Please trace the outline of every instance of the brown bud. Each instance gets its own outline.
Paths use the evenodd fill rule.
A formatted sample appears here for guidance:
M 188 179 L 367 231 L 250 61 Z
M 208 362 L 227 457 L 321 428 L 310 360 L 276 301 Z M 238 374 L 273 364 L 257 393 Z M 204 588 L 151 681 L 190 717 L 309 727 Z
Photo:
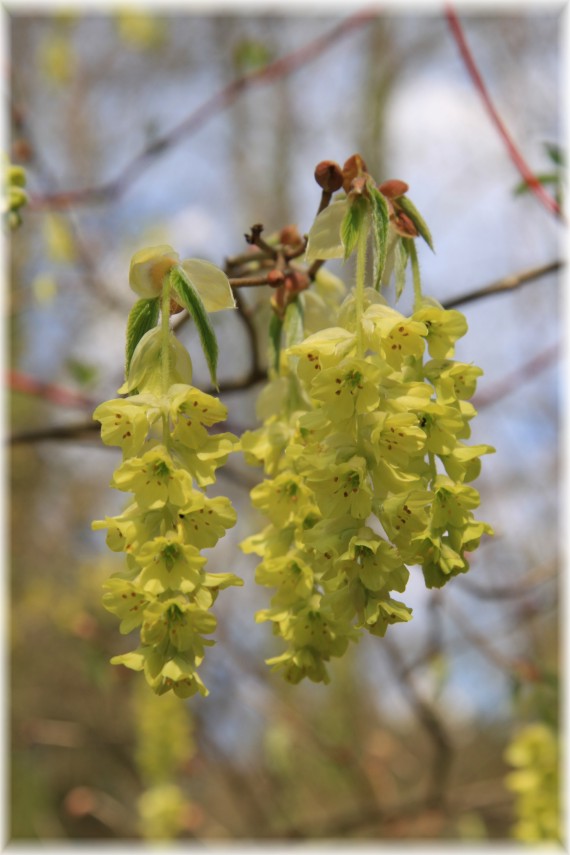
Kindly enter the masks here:
M 285 290 L 291 295 L 296 294 L 308 288 L 310 284 L 309 277 L 303 272 L 295 270 L 288 273 L 285 279 Z
M 301 244 L 303 240 L 296 225 L 289 225 L 282 228 L 279 234 L 279 239 L 282 245 L 291 246 L 295 246 Z
M 33 159 L 34 153 L 31 143 L 25 137 L 19 137 L 13 141 L 11 149 L 11 157 L 14 162 L 23 163 L 28 163 Z
M 325 192 L 333 193 L 340 189 L 343 184 L 343 174 L 339 165 L 335 161 L 326 160 L 320 162 L 317 166 L 315 170 L 314 176 L 317 183 Z
M 355 154 L 346 160 L 342 170 L 343 178 L 343 188 L 347 194 L 348 193 L 352 182 L 355 178 L 367 172 L 367 168 L 365 163 L 359 154 Z
M 378 189 L 386 198 L 397 198 L 405 194 L 409 189 L 409 185 L 401 180 L 396 179 L 392 179 L 378 185 Z
M 95 638 L 97 634 L 98 625 L 96 620 L 92 616 L 85 612 L 79 612 L 76 616 L 72 624 L 71 629 L 72 633 L 79 638 L 87 640 L 91 640 Z
M 64 800 L 63 806 L 68 815 L 75 817 L 82 817 L 94 813 L 97 807 L 97 800 L 95 791 L 90 788 L 83 786 L 78 786 L 69 791 Z
M 173 297 L 170 300 L 169 315 L 171 316 L 177 314 L 182 311 L 184 307 L 179 304 Z
M 272 287 L 278 287 L 283 284 L 285 277 L 282 271 L 276 269 L 272 269 L 267 275 L 267 280 L 268 284 Z
M 401 211 L 395 211 L 394 215 L 390 217 L 390 220 L 397 233 L 405 237 L 417 237 L 419 233 L 413 221 L 406 214 Z

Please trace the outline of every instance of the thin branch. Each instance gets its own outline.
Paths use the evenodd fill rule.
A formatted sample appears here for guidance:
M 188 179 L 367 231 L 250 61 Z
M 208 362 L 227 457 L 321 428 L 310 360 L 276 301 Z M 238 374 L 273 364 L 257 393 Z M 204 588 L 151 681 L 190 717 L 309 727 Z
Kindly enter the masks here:
M 242 385 L 229 389 L 227 384 L 224 385 L 224 391 L 234 391 L 238 389 L 244 389 L 266 379 L 267 373 L 262 367 L 261 356 L 259 349 L 259 343 L 257 333 L 251 312 L 247 307 L 241 295 L 239 293 L 235 294 L 237 310 L 247 333 L 250 353 L 250 364 L 251 366 L 249 374 L 243 381 Z
M 512 161 L 531 191 L 546 209 L 558 217 L 563 219 L 563 215 L 559 204 L 544 188 L 521 154 L 494 105 L 468 45 L 460 23 L 452 5 L 447 3 L 445 7 L 445 13 L 450 29 L 458 47 L 467 70 L 475 86 L 481 97 L 493 123 L 497 129 L 506 147 Z
M 110 291 L 106 288 L 97 271 L 96 265 L 91 255 L 80 229 L 70 211 L 61 213 L 65 219 L 73 240 L 76 257 L 76 266 L 80 267 L 96 295 L 112 310 L 124 308 L 122 302 Z M 39 150 L 34 141 L 23 109 L 17 108 L 12 102 L 12 112 L 14 124 L 19 133 L 23 135 L 29 144 L 31 155 L 31 166 L 44 187 L 54 186 L 55 182 L 55 177 L 43 154 L 39 155 Z
M 514 290 L 525 284 L 556 272 L 562 269 L 565 265 L 564 260 L 556 260 L 548 264 L 526 270 L 516 274 L 507 276 L 496 281 L 486 286 L 474 290 L 448 300 L 443 304 L 446 309 L 454 308 L 465 303 L 470 302 L 490 296 Z
M 250 233 L 244 235 L 246 242 L 250 245 L 256 246 L 265 256 L 277 261 L 278 254 L 277 250 L 266 242 L 261 236 L 264 229 L 262 224 L 259 223 L 252 226 Z
M 444 801 L 451 763 L 453 750 L 446 728 L 435 707 L 420 695 L 417 690 L 411 674 L 404 661 L 398 646 L 389 639 L 383 638 L 383 648 L 387 654 L 386 658 L 416 714 L 418 719 L 428 733 L 434 746 L 434 755 L 431 772 L 431 778 L 425 803 L 429 807 L 441 807 Z
M 556 571 L 541 575 L 535 573 L 531 574 L 515 584 L 499 586 L 491 586 L 477 583 L 467 578 L 460 578 L 460 587 L 469 594 L 479 599 L 489 600 L 508 599 L 515 599 L 533 593 L 535 589 L 546 583 L 551 582 L 558 579 L 558 573 Z
M 272 83 L 276 80 L 287 77 L 314 60 L 348 34 L 367 24 L 378 15 L 370 10 L 361 10 L 344 19 L 330 30 L 307 44 L 263 67 L 236 78 L 228 85 L 210 97 L 171 130 L 145 148 L 128 163 L 117 177 L 101 185 L 31 197 L 29 207 L 34 209 L 67 207 L 71 205 L 107 202 L 121 196 L 157 155 L 162 153 L 182 140 L 201 130 L 210 119 L 229 107 L 245 92 L 255 87 Z
M 12 446 L 30 444 L 45 441 L 63 441 L 72 440 L 93 439 L 100 430 L 100 423 L 93 421 L 86 421 L 77 424 L 65 425 L 55 425 L 16 433 L 9 437 L 7 441 Z M 107 448 L 112 448 L 109 446 L 101 446 Z
M 555 344 L 519 367 L 508 375 L 483 392 L 478 393 L 472 400 L 473 405 L 478 409 L 489 406 L 501 400 L 521 387 L 521 385 L 528 382 L 548 368 L 560 357 L 561 351 L 560 344 Z
M 93 400 L 82 394 L 53 383 L 41 381 L 23 372 L 10 369 L 7 373 L 7 385 L 10 390 L 41 398 L 57 405 L 78 408 L 92 408 L 97 405 Z
M 448 598 L 445 603 L 445 611 L 452 619 L 462 636 L 482 654 L 486 659 L 508 675 L 523 680 L 533 682 L 540 678 L 541 673 L 537 665 L 527 660 L 513 660 L 503 654 L 490 644 L 487 637 L 474 628 L 465 614 L 459 607 Z
M 269 274 L 261 274 L 257 276 L 247 276 L 236 278 L 229 278 L 229 281 L 232 288 L 249 287 L 254 287 L 266 285 L 276 287 L 276 283 L 269 276 Z M 270 274 L 273 271 L 269 271 Z

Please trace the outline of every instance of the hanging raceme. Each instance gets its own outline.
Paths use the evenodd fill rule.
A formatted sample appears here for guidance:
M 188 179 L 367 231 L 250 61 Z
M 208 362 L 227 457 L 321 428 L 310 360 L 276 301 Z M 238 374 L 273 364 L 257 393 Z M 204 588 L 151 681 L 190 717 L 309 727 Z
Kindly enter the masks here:
M 18 165 L 11 163 L 6 155 L 4 155 L 4 197 L 2 209 L 3 219 L 9 229 L 16 229 L 22 224 L 21 209 L 28 203 L 28 197 L 25 188 L 27 180 L 26 172 L 24 168 Z
M 171 690 L 180 697 L 208 693 L 197 671 L 217 622 L 210 610 L 220 590 L 243 582 L 231 573 L 208 573 L 200 550 L 213 546 L 237 520 L 229 499 L 208 497 L 202 488 L 215 482 L 215 470 L 225 462 L 238 441 L 230 433 L 209 434 L 208 428 L 226 418 L 226 409 L 217 399 L 192 387 L 192 367 L 189 355 L 169 327 L 170 314 L 186 307 L 197 325 L 212 378 L 216 383 L 217 344 L 207 313 L 236 305 L 226 276 L 211 263 L 199 260 L 180 261 L 171 247 L 161 246 L 139 251 L 131 260 L 130 285 L 141 298 L 132 309 L 127 327 L 126 380 L 119 392 L 128 396 L 101 403 L 93 417 L 101 422 L 103 443 L 121 447 L 124 458 L 115 471 L 111 486 L 132 496 L 121 514 L 92 523 L 94 529 L 106 529 L 109 549 L 125 553 L 125 568 L 107 581 L 104 606 L 119 617 L 121 633 L 140 630 L 140 644 L 137 650 L 114 658 L 111 662 L 144 671 L 146 680 L 158 695 Z
M 323 259 L 356 257 L 355 285 L 338 310 L 336 324 L 323 317 L 322 328 L 287 337 L 287 318 L 296 302 L 300 318 L 309 292 L 294 295 L 285 315 L 283 348 L 270 369 L 271 407 L 265 390 L 258 409 L 264 426 L 243 436 L 242 445 L 248 463 L 264 465 L 267 479 L 251 491 L 252 503 L 268 517 L 268 527 L 243 541 L 242 550 L 262 557 L 255 574 L 259 584 L 277 589 L 269 608 L 257 613 L 257 621 L 271 621 L 274 631 L 287 645 L 283 653 L 267 661 L 295 683 L 306 676 L 315 681 L 328 681 L 326 662 L 343 654 L 363 629 L 382 637 L 391 623 L 409 621 L 412 610 L 392 595 L 404 593 L 412 566 L 421 565 L 426 586 L 439 587 L 469 567 L 467 555 L 492 528 L 473 516 L 480 496 L 469 484 L 480 472 L 480 455 L 494 451 L 489 445 L 467 446 L 475 410 L 470 401 L 481 369 L 453 360 L 455 342 L 468 331 L 464 316 L 422 295 L 415 239 L 419 235 L 432 247 L 430 231 L 406 193 L 405 182 L 391 181 L 377 187 L 358 154 L 340 166 L 324 161 L 315 172 L 327 203 L 341 186 L 345 193 L 320 211 L 308 236 L 306 261 L 318 267 Z M 415 302 L 409 318 L 388 305 L 380 290 L 395 275 L 397 300 L 403 289 L 407 262 L 411 265 Z M 368 243 L 372 247 L 373 269 L 366 271 Z

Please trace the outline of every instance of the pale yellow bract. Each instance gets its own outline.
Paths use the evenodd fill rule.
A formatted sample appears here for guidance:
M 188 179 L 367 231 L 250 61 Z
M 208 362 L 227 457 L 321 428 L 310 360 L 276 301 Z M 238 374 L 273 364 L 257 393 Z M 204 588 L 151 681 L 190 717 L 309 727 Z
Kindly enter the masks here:
M 129 278 L 130 288 L 142 298 L 154 298 L 160 295 L 164 278 L 172 268 L 178 265 L 180 261 L 178 253 L 169 245 L 160 245 L 140 250 L 133 255 L 130 266 Z
M 200 259 L 189 259 L 181 261 L 178 253 L 169 245 L 160 245 L 139 250 L 134 254 L 131 261 L 129 278 L 130 286 L 141 298 L 155 298 L 160 296 L 164 280 L 173 268 L 178 267 L 182 270 L 198 293 L 207 312 L 214 312 L 229 308 L 235 308 L 235 302 L 229 281 L 223 271 L 210 262 Z

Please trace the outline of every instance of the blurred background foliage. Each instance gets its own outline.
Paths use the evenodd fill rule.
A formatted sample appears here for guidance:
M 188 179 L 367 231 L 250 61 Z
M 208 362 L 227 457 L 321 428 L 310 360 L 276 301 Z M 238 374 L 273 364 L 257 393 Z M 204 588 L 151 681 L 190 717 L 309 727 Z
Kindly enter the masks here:
M 222 266 L 226 256 L 244 251 L 243 234 L 260 221 L 269 233 L 293 222 L 307 232 L 321 195 L 311 176 L 317 161 L 361 153 L 377 181 L 400 177 L 431 228 L 437 254 L 420 249 L 425 292 L 443 301 L 560 257 L 561 226 L 524 188 L 469 79 L 442 13 L 402 10 L 372 18 L 340 36 L 290 76 L 274 75 L 262 85 L 244 87 L 232 104 L 164 145 L 160 140 L 208 98 L 241 75 L 262 72 L 267 64 L 336 28 L 341 18 L 314 14 L 193 14 L 188 11 L 12 12 L 7 22 L 11 59 L 10 162 L 26 167 L 29 204 L 18 211 L 23 223 L 10 237 L 6 315 L 9 332 L 10 511 L 9 548 L 11 610 L 9 827 L 11 840 L 160 839 L 234 840 L 273 839 L 456 840 L 551 839 L 559 834 L 557 764 L 559 640 L 559 281 L 553 273 L 521 288 L 462 305 L 471 327 L 456 356 L 483 366 L 473 442 L 491 442 L 498 453 L 483 463 L 481 516 L 497 529 L 474 559 L 471 572 L 442 591 L 426 592 L 419 577 L 411 584 L 413 623 L 391 628 L 386 639 L 365 639 L 332 669 L 332 684 L 288 686 L 262 663 L 275 649 L 267 627 L 252 620 L 268 595 L 253 584 L 254 562 L 236 547 L 260 523 L 248 504 L 248 491 L 261 474 L 231 460 L 215 489 L 233 499 L 240 521 L 210 557 L 212 571 L 236 571 L 247 583 L 216 603 L 220 632 L 206 663 L 207 699 L 154 698 L 140 676 L 108 664 L 109 657 L 130 647 L 101 605 L 101 583 L 119 566 L 89 522 L 118 510 L 121 500 L 108 489 L 116 452 L 101 446 L 89 415 L 97 402 L 112 397 L 121 382 L 124 326 L 133 299 L 127 284 L 128 259 L 139 247 L 166 241 L 185 257 L 202 257 Z M 546 7 L 463 14 L 463 26 L 494 100 L 531 166 L 551 190 L 560 173 L 560 10 Z M 248 332 L 232 312 L 213 317 L 220 343 L 220 383 L 234 433 L 254 426 L 257 385 L 224 393 L 251 370 Z M 270 292 L 263 287 L 243 296 L 264 354 Z M 194 359 L 196 385 L 207 386 L 207 373 L 193 329 L 187 324 L 180 333 Z M 102 187 L 61 205 L 49 195 Z M 129 165 L 142 149 L 152 152 L 130 171 Z M 349 281 L 350 268 L 331 267 Z

